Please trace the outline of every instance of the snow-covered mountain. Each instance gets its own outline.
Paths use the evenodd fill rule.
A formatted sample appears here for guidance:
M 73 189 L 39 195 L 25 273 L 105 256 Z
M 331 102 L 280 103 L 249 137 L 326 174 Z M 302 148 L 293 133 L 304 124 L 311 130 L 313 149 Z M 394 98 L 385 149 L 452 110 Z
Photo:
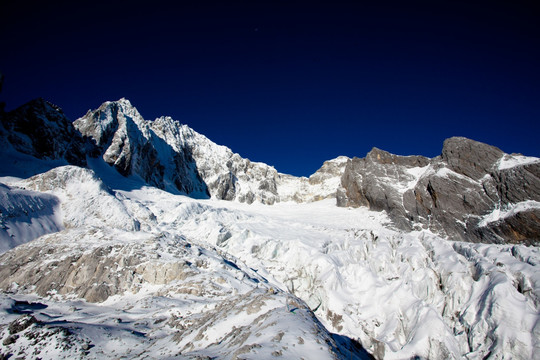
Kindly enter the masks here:
M 375 148 L 363 159 L 341 157 L 328 161 L 308 179 L 282 174 L 266 164 L 252 162 L 168 117 L 145 121 L 127 99 L 105 103 L 71 124 L 58 107 L 40 99 L 8 114 L 1 114 L 0 141 L 0 246 L 0 354 L 4 356 L 50 358 L 122 358 L 251 359 L 255 358 L 320 359 L 490 358 L 532 359 L 540 352 L 540 263 L 538 220 L 538 159 L 501 153 L 498 149 L 463 138 L 448 139 L 439 158 L 396 156 Z M 40 132 L 28 125 L 38 123 Z
M 90 111 L 83 117 L 75 121 L 74 125 L 84 137 L 92 139 L 97 146 L 103 159 L 124 175 L 138 175 L 151 185 L 171 191 L 178 190 L 183 193 L 199 197 L 211 196 L 213 198 L 251 203 L 256 202 L 267 204 L 290 200 L 309 201 L 325 198 L 335 194 L 345 163 L 341 157 L 331 163 L 342 164 L 336 169 L 328 165 L 315 174 L 313 179 L 298 178 L 278 173 L 273 167 L 243 158 L 226 147 L 215 144 L 203 135 L 169 117 L 161 117 L 152 121 L 144 120 L 135 107 L 126 99 L 113 102 L 106 102 L 96 110 Z

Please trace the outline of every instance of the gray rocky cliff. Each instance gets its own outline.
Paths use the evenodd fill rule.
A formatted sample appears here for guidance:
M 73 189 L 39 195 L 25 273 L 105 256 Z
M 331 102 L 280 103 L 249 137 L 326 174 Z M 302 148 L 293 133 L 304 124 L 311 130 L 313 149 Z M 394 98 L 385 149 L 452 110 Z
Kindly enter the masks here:
M 403 157 L 391 154 L 375 148 L 364 158 L 349 161 L 342 177 L 342 186 L 337 195 L 338 206 L 365 206 L 378 211 L 387 211 L 397 227 L 408 230 L 420 227 L 426 228 L 455 240 L 496 243 L 537 243 L 540 239 L 540 159 L 506 154 L 496 147 L 461 137 L 456 137 L 445 140 L 441 156 L 432 159 L 416 156 Z
M 83 117 L 74 122 L 75 127 L 85 136 L 93 140 L 102 159 L 124 176 L 137 175 L 149 184 L 168 190 L 177 190 L 196 197 L 207 197 L 251 203 L 257 201 L 266 204 L 272 204 L 281 200 L 277 190 L 279 177 L 278 172 L 272 167 L 265 164 L 252 162 L 232 152 L 229 148 L 215 144 L 207 138 L 188 127 L 169 117 L 160 117 L 153 121 L 145 120 L 126 98 L 115 102 L 106 102 L 100 108 L 89 112 Z
M 426 167 L 429 163 L 429 159 L 421 156 L 398 156 L 379 149 L 373 148 L 365 158 L 354 158 L 348 162 L 342 177 L 342 185 L 337 194 L 337 206 L 365 206 L 377 211 L 386 211 L 391 214 L 394 221 L 401 227 L 407 227 L 409 222 L 403 204 L 403 196 L 405 191 L 416 178 L 419 169 Z
M 272 204 L 280 200 L 277 189 L 278 172 L 272 167 L 262 163 L 253 162 L 235 153 L 227 147 L 216 144 L 203 135 L 169 117 L 161 117 L 150 123 L 151 128 L 162 140 L 176 151 L 181 151 L 192 159 L 193 165 L 200 177 L 207 187 L 209 193 L 213 198 L 250 203 L 257 201 L 267 204 Z
M 9 143 L 16 151 L 45 160 L 64 160 L 71 164 L 82 166 L 86 166 L 86 145 L 83 139 L 59 107 L 41 98 L 38 98 L 12 111 L 3 114 L 0 118 L 4 129 L 2 132 Z

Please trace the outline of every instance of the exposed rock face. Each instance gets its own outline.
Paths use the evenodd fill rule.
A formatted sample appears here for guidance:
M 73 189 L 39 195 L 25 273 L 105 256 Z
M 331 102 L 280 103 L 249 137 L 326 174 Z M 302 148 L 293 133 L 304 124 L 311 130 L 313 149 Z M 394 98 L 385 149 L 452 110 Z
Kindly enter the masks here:
M 344 156 L 328 162 L 309 179 L 296 177 L 278 173 L 274 167 L 244 158 L 227 147 L 218 145 L 190 128 L 169 117 L 160 117 L 153 121 L 144 120 L 135 108 L 125 98 L 115 102 L 106 102 L 99 109 L 89 112 L 83 117 L 74 122 L 75 127 L 85 136 L 92 139 L 99 150 L 98 154 L 109 164 L 113 166 L 124 176 L 138 175 L 151 185 L 170 190 L 176 189 L 196 197 L 210 196 L 219 199 L 251 203 L 256 202 L 271 204 L 282 201 L 313 201 L 334 196 L 347 160 Z
M 354 158 L 348 163 L 342 178 L 342 187 L 337 195 L 338 206 L 366 206 L 371 209 L 387 211 L 397 226 L 408 230 L 420 226 L 457 240 L 481 242 L 515 242 L 534 243 L 540 241 L 540 159 L 505 154 L 498 148 L 465 138 L 456 137 L 445 140 L 441 156 L 431 159 L 420 157 L 403 157 L 390 154 L 375 148 L 363 159 Z
M 189 194 L 196 194 L 203 195 L 207 194 L 206 186 L 199 175 L 194 161 L 189 150 L 181 147 L 174 147 L 157 134 L 151 123 L 143 119 L 135 107 L 125 98 L 115 102 L 105 102 L 98 110 L 90 111 L 83 117 L 74 122 L 75 127 L 85 136 L 93 139 L 104 161 L 111 165 L 124 176 L 137 175 L 149 184 L 163 189 L 176 190 Z M 162 129 L 167 127 L 166 121 L 160 121 L 155 124 L 156 129 Z
M 60 108 L 41 98 L 38 98 L 0 117 L 2 124 L 6 131 L 8 142 L 18 151 L 42 159 L 50 160 L 65 159 L 68 163 L 82 166 L 86 166 L 86 151 L 84 141 Z
M 161 117 L 153 121 L 144 120 L 135 108 L 125 98 L 115 102 L 106 102 L 99 109 L 89 112 L 83 117 L 75 121 L 75 126 L 83 135 L 93 139 L 103 159 L 118 170 L 123 176 L 138 175 L 150 184 L 168 190 L 177 190 L 198 197 L 206 197 L 210 196 L 220 199 L 251 203 L 257 201 L 267 204 L 272 204 L 280 200 L 277 190 L 278 173 L 274 168 L 262 163 L 254 163 L 239 156 L 226 147 L 217 145 L 202 135 L 183 125 L 169 117 Z
M 252 203 L 256 201 L 266 204 L 273 204 L 281 200 L 277 189 L 279 175 L 275 168 L 262 163 L 252 162 L 227 148 L 216 144 L 187 126 L 167 117 L 158 119 L 153 123 L 167 121 L 172 123 L 171 129 L 176 130 L 162 133 L 167 142 L 188 149 L 192 155 L 202 179 L 204 180 L 212 197 L 225 200 L 236 200 L 241 202 Z
M 504 154 L 500 149 L 480 142 L 474 141 L 461 137 L 452 137 L 444 141 L 441 157 L 442 162 L 446 164 L 448 168 L 458 173 L 475 180 L 479 180 L 494 169 L 496 164 Z
M 167 262 L 159 261 L 145 250 L 143 244 L 120 244 L 108 245 L 104 244 L 89 251 L 85 251 L 79 245 L 79 251 L 74 251 L 75 246 L 71 246 L 65 241 L 71 237 L 88 237 L 89 233 L 85 234 L 78 231 L 68 231 L 48 236 L 48 241 L 40 247 L 19 248 L 15 251 L 4 255 L 4 262 L 11 265 L 0 265 L 0 273 L 3 279 L 0 283 L 0 288 L 9 290 L 14 282 L 18 284 L 33 284 L 36 293 L 42 296 L 46 296 L 51 293 L 62 295 L 75 295 L 90 302 L 101 302 L 114 295 L 121 294 L 127 291 L 137 292 L 143 284 L 168 284 L 176 280 L 185 280 L 190 272 L 188 265 L 181 261 L 175 262 Z M 182 245 L 173 251 L 180 258 L 187 254 L 186 250 Z M 109 243 L 113 242 L 110 237 L 104 236 Z M 55 244 L 62 243 L 62 247 Z
M 410 184 L 416 180 L 418 173 L 429 164 L 429 159 L 421 156 L 402 156 L 394 155 L 374 147 L 364 159 L 354 158 L 348 162 L 342 178 L 342 188 L 338 190 L 337 197 L 338 206 L 366 206 L 374 210 L 380 211 L 384 210 L 391 214 L 393 219 L 401 226 L 406 227 L 408 223 L 403 205 L 403 194 Z

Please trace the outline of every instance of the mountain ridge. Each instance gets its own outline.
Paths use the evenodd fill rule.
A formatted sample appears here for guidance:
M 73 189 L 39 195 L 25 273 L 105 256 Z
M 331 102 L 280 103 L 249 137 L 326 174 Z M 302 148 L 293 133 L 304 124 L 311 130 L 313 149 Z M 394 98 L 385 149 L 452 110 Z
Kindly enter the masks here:
M 445 140 L 440 156 L 432 158 L 416 155 L 405 156 L 395 155 L 375 147 L 363 158 L 339 157 L 326 162 L 308 178 L 279 173 L 274 167 L 242 157 L 225 146 L 216 144 L 205 136 L 167 116 L 146 121 L 128 99 L 123 98 L 117 101 L 108 101 L 71 123 L 65 117 L 60 108 L 39 98 L 4 115 L 2 120 L 6 141 L 18 151 L 46 159 L 63 159 L 70 164 L 87 166 L 86 157 L 100 158 L 124 176 L 138 176 L 147 184 L 172 192 L 178 192 L 198 198 L 212 198 L 250 203 L 257 202 L 269 205 L 285 201 L 306 202 L 335 197 L 338 206 L 366 206 L 372 210 L 389 212 L 396 227 L 407 230 L 420 227 L 461 241 L 534 243 L 538 241 L 540 209 L 535 203 L 540 202 L 540 159 L 513 154 L 506 154 L 496 147 L 462 137 L 453 137 Z M 494 214 L 502 211 L 508 215 L 495 219 Z M 29 121 L 36 122 L 37 126 L 29 127 Z M 530 207 L 522 206 L 529 200 Z M 45 133 L 47 140 L 41 138 Z
M 479 358 L 533 358 L 540 346 L 540 254 L 534 240 L 540 236 L 534 218 L 540 203 L 536 198 L 538 158 L 504 154 L 497 149 L 465 138 L 450 138 L 443 146 L 444 157 L 398 156 L 375 148 L 363 158 L 340 157 L 326 162 L 309 179 L 280 174 L 275 168 L 247 160 L 167 116 L 148 122 L 125 100 L 105 103 L 73 125 L 55 108 L 39 100 L 25 112 L 1 114 L 0 238 L 0 355 L 22 357 L 32 354 L 47 359 L 82 357 L 169 358 L 205 359 L 312 358 L 328 359 Z M 84 130 L 78 135 L 39 139 L 40 134 L 78 134 L 77 126 Z M 16 125 L 36 119 L 35 129 Z M 81 158 L 68 153 L 72 148 L 80 149 Z M 480 234 L 473 233 L 478 228 L 489 228 Z

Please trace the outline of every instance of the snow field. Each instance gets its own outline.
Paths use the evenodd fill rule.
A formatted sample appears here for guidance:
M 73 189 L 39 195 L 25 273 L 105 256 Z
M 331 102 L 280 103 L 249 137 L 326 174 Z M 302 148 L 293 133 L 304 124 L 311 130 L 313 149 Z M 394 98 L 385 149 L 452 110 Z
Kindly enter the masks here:
M 79 265 L 89 266 L 93 261 L 104 266 L 97 280 L 83 271 L 66 279 L 70 287 L 51 288 L 37 297 L 30 295 L 43 289 L 37 277 L 33 287 L 15 283 L 10 287 L 17 295 L 3 295 L 2 324 L 8 324 L 17 317 L 10 312 L 15 297 L 45 303 L 50 309 L 60 306 L 57 321 L 66 321 L 75 338 L 80 337 L 95 346 L 85 351 L 96 359 L 113 349 L 118 356 L 168 358 L 176 355 L 268 358 L 279 355 L 290 358 L 325 358 L 340 345 L 338 337 L 328 334 L 318 320 L 330 331 L 356 339 L 370 352 L 381 358 L 400 359 L 418 356 L 431 359 L 500 357 L 531 358 L 539 351 L 540 257 L 538 248 L 515 245 L 490 245 L 447 241 L 427 231 L 403 232 L 390 230 L 387 215 L 363 209 L 336 208 L 333 199 L 304 204 L 281 203 L 270 206 L 210 200 L 196 200 L 142 185 L 135 179 L 124 181 L 105 171 L 98 176 L 90 170 L 67 166 L 9 185 L 59 199 L 65 230 L 44 236 L 5 255 L 15 257 L 40 257 L 40 263 L 21 265 L 20 280 L 37 268 L 44 277 L 79 256 Z M 81 302 L 80 297 L 104 295 L 87 292 L 102 282 L 108 284 L 108 297 L 100 304 Z M 34 312 L 38 320 L 51 324 L 46 311 Z M 16 342 L 7 348 L 15 352 L 29 347 Z M 45 331 L 43 326 L 32 325 L 36 331 Z M 289 311 L 293 302 L 298 305 L 298 310 Z M 78 306 L 81 310 L 73 312 L 68 309 Z M 90 279 L 98 282 L 84 285 Z M 319 320 L 311 318 L 312 310 Z M 414 176 L 422 176 L 418 168 Z

